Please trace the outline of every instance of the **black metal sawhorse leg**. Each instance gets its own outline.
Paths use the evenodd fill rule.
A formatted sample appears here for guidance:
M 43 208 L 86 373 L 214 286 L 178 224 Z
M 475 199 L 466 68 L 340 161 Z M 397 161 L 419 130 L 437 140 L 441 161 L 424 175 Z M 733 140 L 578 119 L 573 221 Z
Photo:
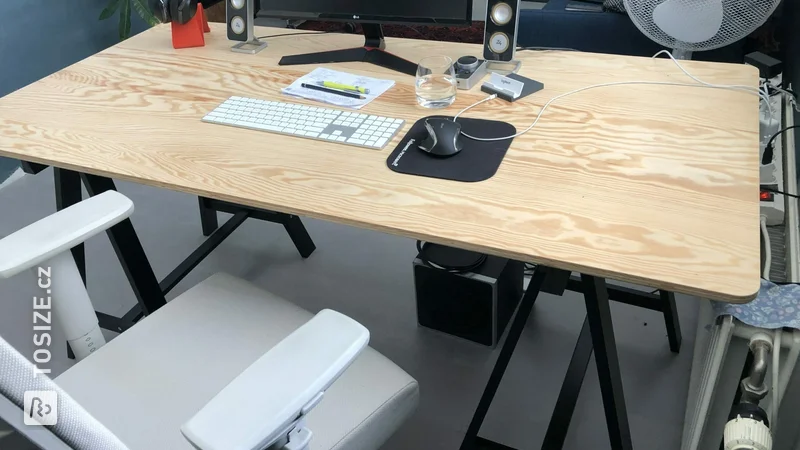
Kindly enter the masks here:
M 78 203 L 82 200 L 82 194 L 80 174 L 79 173 L 57 168 L 54 168 L 55 195 L 56 197 L 56 210 L 60 211 L 68 207 Z M 84 244 L 72 248 L 71 252 L 84 283 L 86 285 L 86 276 L 85 255 Z
M 633 448 L 624 397 L 622 381 L 611 315 L 608 291 L 606 285 L 605 279 L 587 275 L 581 275 L 587 312 L 587 316 L 595 354 L 595 360 L 599 378 L 611 448 L 615 450 L 629 450 Z
M 101 328 L 121 333 L 141 319 L 166 304 L 165 296 L 195 267 L 249 217 L 257 218 L 283 224 L 302 256 L 307 258 L 315 249 L 314 244 L 297 216 L 244 207 L 208 199 L 201 199 L 201 206 L 208 205 L 207 211 L 213 212 L 213 224 L 209 215 L 204 217 L 204 233 L 206 225 L 210 228 L 209 238 L 205 241 L 159 283 L 148 260 L 130 219 L 124 220 L 107 230 L 108 237 L 137 299 L 137 304 L 121 318 L 96 311 Z M 109 190 L 116 190 L 113 180 L 105 177 L 80 173 L 54 167 L 54 174 L 57 209 L 61 210 L 82 201 L 81 180 L 91 197 Z M 83 243 L 71 249 L 85 284 L 86 280 L 85 254 Z M 27 173 L 36 174 L 48 167 L 40 164 L 23 162 L 22 167 Z M 216 214 L 218 210 L 235 214 L 226 223 L 218 228 Z M 68 356 L 74 358 L 68 345 Z
M 620 303 L 660 312 L 663 314 L 670 350 L 674 353 L 679 353 L 682 341 L 681 330 L 677 310 L 674 293 L 672 292 L 660 290 L 648 293 L 629 288 L 618 286 L 607 286 L 607 290 L 610 300 Z M 576 292 L 582 293 L 584 288 L 580 277 L 572 276 L 567 283 L 566 289 Z
M 217 212 L 222 212 L 234 214 L 246 212 L 248 217 L 265 221 L 282 224 L 302 257 L 307 258 L 313 253 L 316 247 L 301 220 L 298 216 L 239 205 L 229 202 L 201 197 L 199 197 L 199 205 L 202 229 L 205 236 L 210 236 L 218 227 Z
M 460 450 L 499 449 L 508 448 L 477 436 L 487 414 L 518 341 L 547 276 L 547 271 L 543 268 L 537 268 L 534 273 L 524 294 L 510 328 L 507 336 L 480 400 L 461 445 Z
M 108 229 L 107 234 L 137 299 L 136 313 L 120 318 L 115 317 L 96 311 L 101 328 L 121 332 L 128 328 L 143 315 L 150 314 L 166 303 L 165 299 L 130 220 L 126 219 Z M 89 195 L 93 196 L 108 190 L 116 190 L 113 181 L 107 178 L 83 174 L 60 168 L 54 168 L 56 206 L 59 211 L 80 202 L 82 198 L 81 181 L 85 185 Z M 86 263 L 84 245 L 80 244 L 70 249 L 85 285 L 87 280 L 86 271 Z M 24 162 L 23 167 L 27 173 L 38 173 L 47 167 Z M 74 360 L 74 354 L 67 344 L 67 357 Z
M 584 322 L 569 365 L 543 442 L 542 449 L 561 449 L 566 439 L 567 434 L 589 362 L 593 351 L 592 340 L 590 332 L 588 316 Z
M 574 351 L 542 448 L 544 450 L 552 450 L 562 448 L 592 351 L 595 350 L 595 359 L 599 377 L 611 447 L 615 450 L 632 450 L 632 444 L 611 317 L 608 290 L 604 279 L 582 274 L 580 291 L 584 293 L 587 315 Z M 486 415 L 536 299 L 543 286 L 548 271 L 557 272 L 538 266 L 535 271 L 491 375 L 461 446 L 461 450 L 508 450 L 512 448 L 477 436 Z
M 157 279 L 148 260 L 130 219 L 125 219 L 107 230 L 107 234 L 137 299 L 141 312 L 145 315 L 149 315 L 162 306 L 166 304 L 165 296 L 161 290 Z M 112 179 L 94 175 L 80 174 L 90 196 L 94 196 L 109 190 L 117 190 Z
M 661 302 L 660 303 L 664 317 L 670 348 L 672 352 L 679 353 L 682 341 L 682 335 L 680 327 L 674 293 L 672 292 L 661 290 L 659 294 Z
M 57 168 L 54 168 L 54 179 L 56 203 L 56 210 L 60 211 L 81 201 L 82 195 L 80 175 L 78 173 Z M 84 284 L 86 285 L 85 249 L 82 243 L 70 249 Z M 37 173 L 47 167 L 23 162 L 23 170 L 27 173 Z M 75 354 L 67 342 L 67 355 L 68 359 L 75 359 Z
M 198 197 L 202 234 L 207 237 L 211 235 L 219 226 L 217 211 L 213 209 L 209 206 L 210 199 L 203 197 Z

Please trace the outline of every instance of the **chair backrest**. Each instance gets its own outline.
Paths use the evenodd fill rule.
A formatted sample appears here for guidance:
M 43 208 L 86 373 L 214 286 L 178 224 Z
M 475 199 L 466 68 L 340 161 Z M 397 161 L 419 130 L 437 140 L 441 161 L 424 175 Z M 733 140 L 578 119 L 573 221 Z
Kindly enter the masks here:
M 34 376 L 34 366 L 0 336 L 0 416 L 39 447 L 48 450 L 124 450 L 128 449 L 116 436 L 93 417 L 55 383 L 45 375 L 41 374 Z M 57 424 L 48 426 L 23 425 L 25 391 L 54 391 L 57 396 Z M 9 405 L 16 406 L 16 417 L 13 410 Z

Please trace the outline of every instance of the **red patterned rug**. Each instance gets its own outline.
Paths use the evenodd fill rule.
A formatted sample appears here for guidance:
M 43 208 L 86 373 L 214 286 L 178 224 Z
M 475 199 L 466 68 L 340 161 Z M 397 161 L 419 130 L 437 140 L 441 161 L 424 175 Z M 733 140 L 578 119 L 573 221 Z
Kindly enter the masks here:
M 475 21 L 470 27 L 458 26 L 448 27 L 392 25 L 383 25 L 384 36 L 431 40 L 482 44 L 484 32 L 484 21 Z M 299 29 L 308 30 L 361 34 L 361 26 L 357 24 L 336 22 L 322 22 L 308 21 L 300 25 Z

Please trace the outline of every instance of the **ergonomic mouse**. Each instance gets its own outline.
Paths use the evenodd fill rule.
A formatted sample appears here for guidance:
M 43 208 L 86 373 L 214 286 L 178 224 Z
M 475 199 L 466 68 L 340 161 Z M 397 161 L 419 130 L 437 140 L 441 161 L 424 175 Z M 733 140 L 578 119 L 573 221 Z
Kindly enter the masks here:
M 418 146 L 421 150 L 433 155 L 441 157 L 449 157 L 458 153 L 462 150 L 463 146 L 461 139 L 461 124 L 449 119 L 439 118 L 431 118 L 425 120 L 424 124 L 428 132 L 429 136 L 421 142 Z

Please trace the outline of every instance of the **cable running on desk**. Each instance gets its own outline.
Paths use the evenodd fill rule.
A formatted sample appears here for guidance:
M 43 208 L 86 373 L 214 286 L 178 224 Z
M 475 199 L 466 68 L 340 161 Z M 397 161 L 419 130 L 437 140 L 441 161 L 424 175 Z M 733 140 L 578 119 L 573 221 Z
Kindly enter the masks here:
M 741 91 L 759 96 L 760 100 L 765 100 L 772 118 L 772 109 L 770 105 L 769 94 L 759 86 L 758 88 L 750 86 L 740 85 L 721 85 L 706 82 L 696 77 L 687 71 L 674 57 L 668 50 L 661 50 L 651 58 L 655 58 L 662 54 L 666 54 L 684 74 L 699 84 L 651 81 L 626 81 L 605 83 L 587 86 L 555 96 L 545 103 L 531 125 L 522 131 L 510 136 L 491 138 L 474 137 L 462 131 L 461 134 L 472 140 L 488 142 L 505 140 L 514 138 L 522 135 L 534 128 L 541 118 L 543 114 L 551 104 L 560 99 L 577 93 L 596 88 L 605 87 L 627 85 L 657 85 L 691 87 L 702 87 L 709 88 Z M 497 97 L 494 94 L 467 107 L 462 110 L 454 117 L 454 121 L 465 112 L 472 108 L 492 99 Z

